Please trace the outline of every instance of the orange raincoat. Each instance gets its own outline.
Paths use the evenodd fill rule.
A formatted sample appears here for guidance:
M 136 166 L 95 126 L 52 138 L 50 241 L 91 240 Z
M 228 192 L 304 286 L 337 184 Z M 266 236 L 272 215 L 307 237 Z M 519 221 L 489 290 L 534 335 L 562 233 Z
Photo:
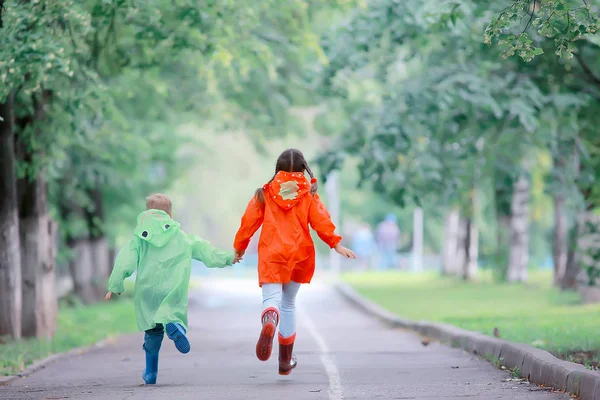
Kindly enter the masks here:
M 292 281 L 299 283 L 310 283 L 315 269 L 315 250 L 309 229 L 309 224 L 329 247 L 333 248 L 342 240 L 341 236 L 335 234 L 335 226 L 330 219 L 330 216 L 317 194 L 310 195 L 310 184 L 302 172 L 294 173 L 279 171 L 271 182 L 263 186 L 264 203 L 259 202 L 256 196 L 249 202 L 234 241 L 234 248 L 239 251 L 245 251 L 254 233 L 263 225 L 258 246 L 258 266 L 259 284 L 272 283 L 288 283 Z

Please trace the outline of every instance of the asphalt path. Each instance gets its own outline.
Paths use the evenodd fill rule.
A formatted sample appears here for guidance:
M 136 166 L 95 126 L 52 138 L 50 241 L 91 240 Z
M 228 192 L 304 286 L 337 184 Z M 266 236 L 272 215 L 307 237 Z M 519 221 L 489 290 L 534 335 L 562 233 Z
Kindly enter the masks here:
M 548 400 L 571 399 L 568 395 L 557 393 L 511 378 L 510 374 L 466 352 L 435 343 L 424 346 L 420 337 L 409 331 L 391 329 L 352 307 L 329 286 L 323 283 L 302 286 L 298 300 L 298 329 L 296 347 L 298 366 L 289 377 L 278 376 L 277 345 L 269 362 L 257 361 L 254 350 L 260 324 L 260 291 L 254 280 L 206 278 L 199 290 L 190 294 L 190 338 L 192 350 L 188 355 L 179 354 L 166 336 L 161 351 L 157 386 L 144 386 L 141 376 L 144 365 L 143 333 L 119 337 L 89 351 L 60 358 L 28 377 L 11 382 L 9 386 L 0 387 L 0 399 L 145 399 L 232 399 L 288 400 L 395 399 L 459 399 Z

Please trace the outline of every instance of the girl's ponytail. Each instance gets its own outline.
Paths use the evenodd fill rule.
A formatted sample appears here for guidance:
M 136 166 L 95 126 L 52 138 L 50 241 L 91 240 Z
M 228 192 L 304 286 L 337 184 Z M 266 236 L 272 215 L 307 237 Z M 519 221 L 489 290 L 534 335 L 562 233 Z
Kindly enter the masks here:
M 264 204 L 265 202 L 264 191 L 266 188 L 268 184 L 268 183 L 264 185 L 264 186 L 257 189 L 256 189 L 255 193 L 255 197 L 259 204 Z M 277 173 L 276 171 L 275 173 L 269 182 L 270 183 L 273 181 Z
M 311 183 L 311 188 L 310 193 L 313 194 L 317 193 L 318 186 L 317 179 L 315 178 L 313 173 L 308 165 L 308 164 L 305 160 L 303 164 L 304 168 L 309 175 L 311 179 L 310 181 Z

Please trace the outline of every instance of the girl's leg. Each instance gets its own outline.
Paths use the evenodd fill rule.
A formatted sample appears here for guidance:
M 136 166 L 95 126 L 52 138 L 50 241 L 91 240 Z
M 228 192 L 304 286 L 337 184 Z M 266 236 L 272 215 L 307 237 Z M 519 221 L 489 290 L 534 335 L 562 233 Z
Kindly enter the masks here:
M 288 338 L 296 333 L 296 319 L 295 300 L 301 284 L 292 281 L 290 283 L 283 285 L 283 289 L 280 312 L 281 314 L 281 321 L 279 331 L 281 337 Z
M 282 291 L 283 289 L 282 284 L 277 283 L 271 284 L 262 284 L 262 293 L 263 299 L 262 303 L 263 313 L 268 310 L 273 309 L 278 312 L 281 306 L 282 298 Z
M 263 311 L 261 317 L 262 329 L 256 347 L 256 354 L 258 359 L 262 361 L 267 361 L 270 357 L 272 350 L 272 344 L 276 329 L 279 322 L 279 310 L 281 306 L 282 290 L 282 284 L 263 284 L 262 288 L 263 296 Z
M 279 374 L 288 376 L 297 364 L 296 359 L 293 355 L 293 349 L 296 336 L 296 315 L 295 304 L 296 296 L 301 285 L 293 281 L 283 286 L 282 302 L 281 307 L 281 321 L 279 333 Z

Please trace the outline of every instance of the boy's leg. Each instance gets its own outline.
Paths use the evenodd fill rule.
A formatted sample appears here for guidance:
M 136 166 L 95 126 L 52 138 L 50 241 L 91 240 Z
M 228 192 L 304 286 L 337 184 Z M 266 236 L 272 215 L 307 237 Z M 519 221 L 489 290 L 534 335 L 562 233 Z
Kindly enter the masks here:
M 143 348 L 146 354 L 146 367 L 143 374 L 143 378 L 146 384 L 155 384 L 157 378 L 159 353 L 164 335 L 164 326 L 158 323 L 153 329 L 145 331 L 145 338 Z
M 186 335 L 186 331 L 184 327 L 178 323 L 167 323 L 165 329 L 167 335 L 174 343 L 177 350 L 184 354 L 190 353 L 191 347 L 189 341 Z
M 263 284 L 262 288 L 263 298 L 263 311 L 261 317 L 262 329 L 256 347 L 256 354 L 258 359 L 262 361 L 267 361 L 270 357 L 272 350 L 272 345 L 276 329 L 279 322 L 279 309 L 281 305 L 282 291 L 282 284 Z
M 279 331 L 279 373 L 282 375 L 288 375 L 297 365 L 296 359 L 293 355 L 293 349 L 296 336 L 296 311 L 295 302 L 297 294 L 301 284 L 293 281 L 283 286 L 281 309 L 281 321 Z

